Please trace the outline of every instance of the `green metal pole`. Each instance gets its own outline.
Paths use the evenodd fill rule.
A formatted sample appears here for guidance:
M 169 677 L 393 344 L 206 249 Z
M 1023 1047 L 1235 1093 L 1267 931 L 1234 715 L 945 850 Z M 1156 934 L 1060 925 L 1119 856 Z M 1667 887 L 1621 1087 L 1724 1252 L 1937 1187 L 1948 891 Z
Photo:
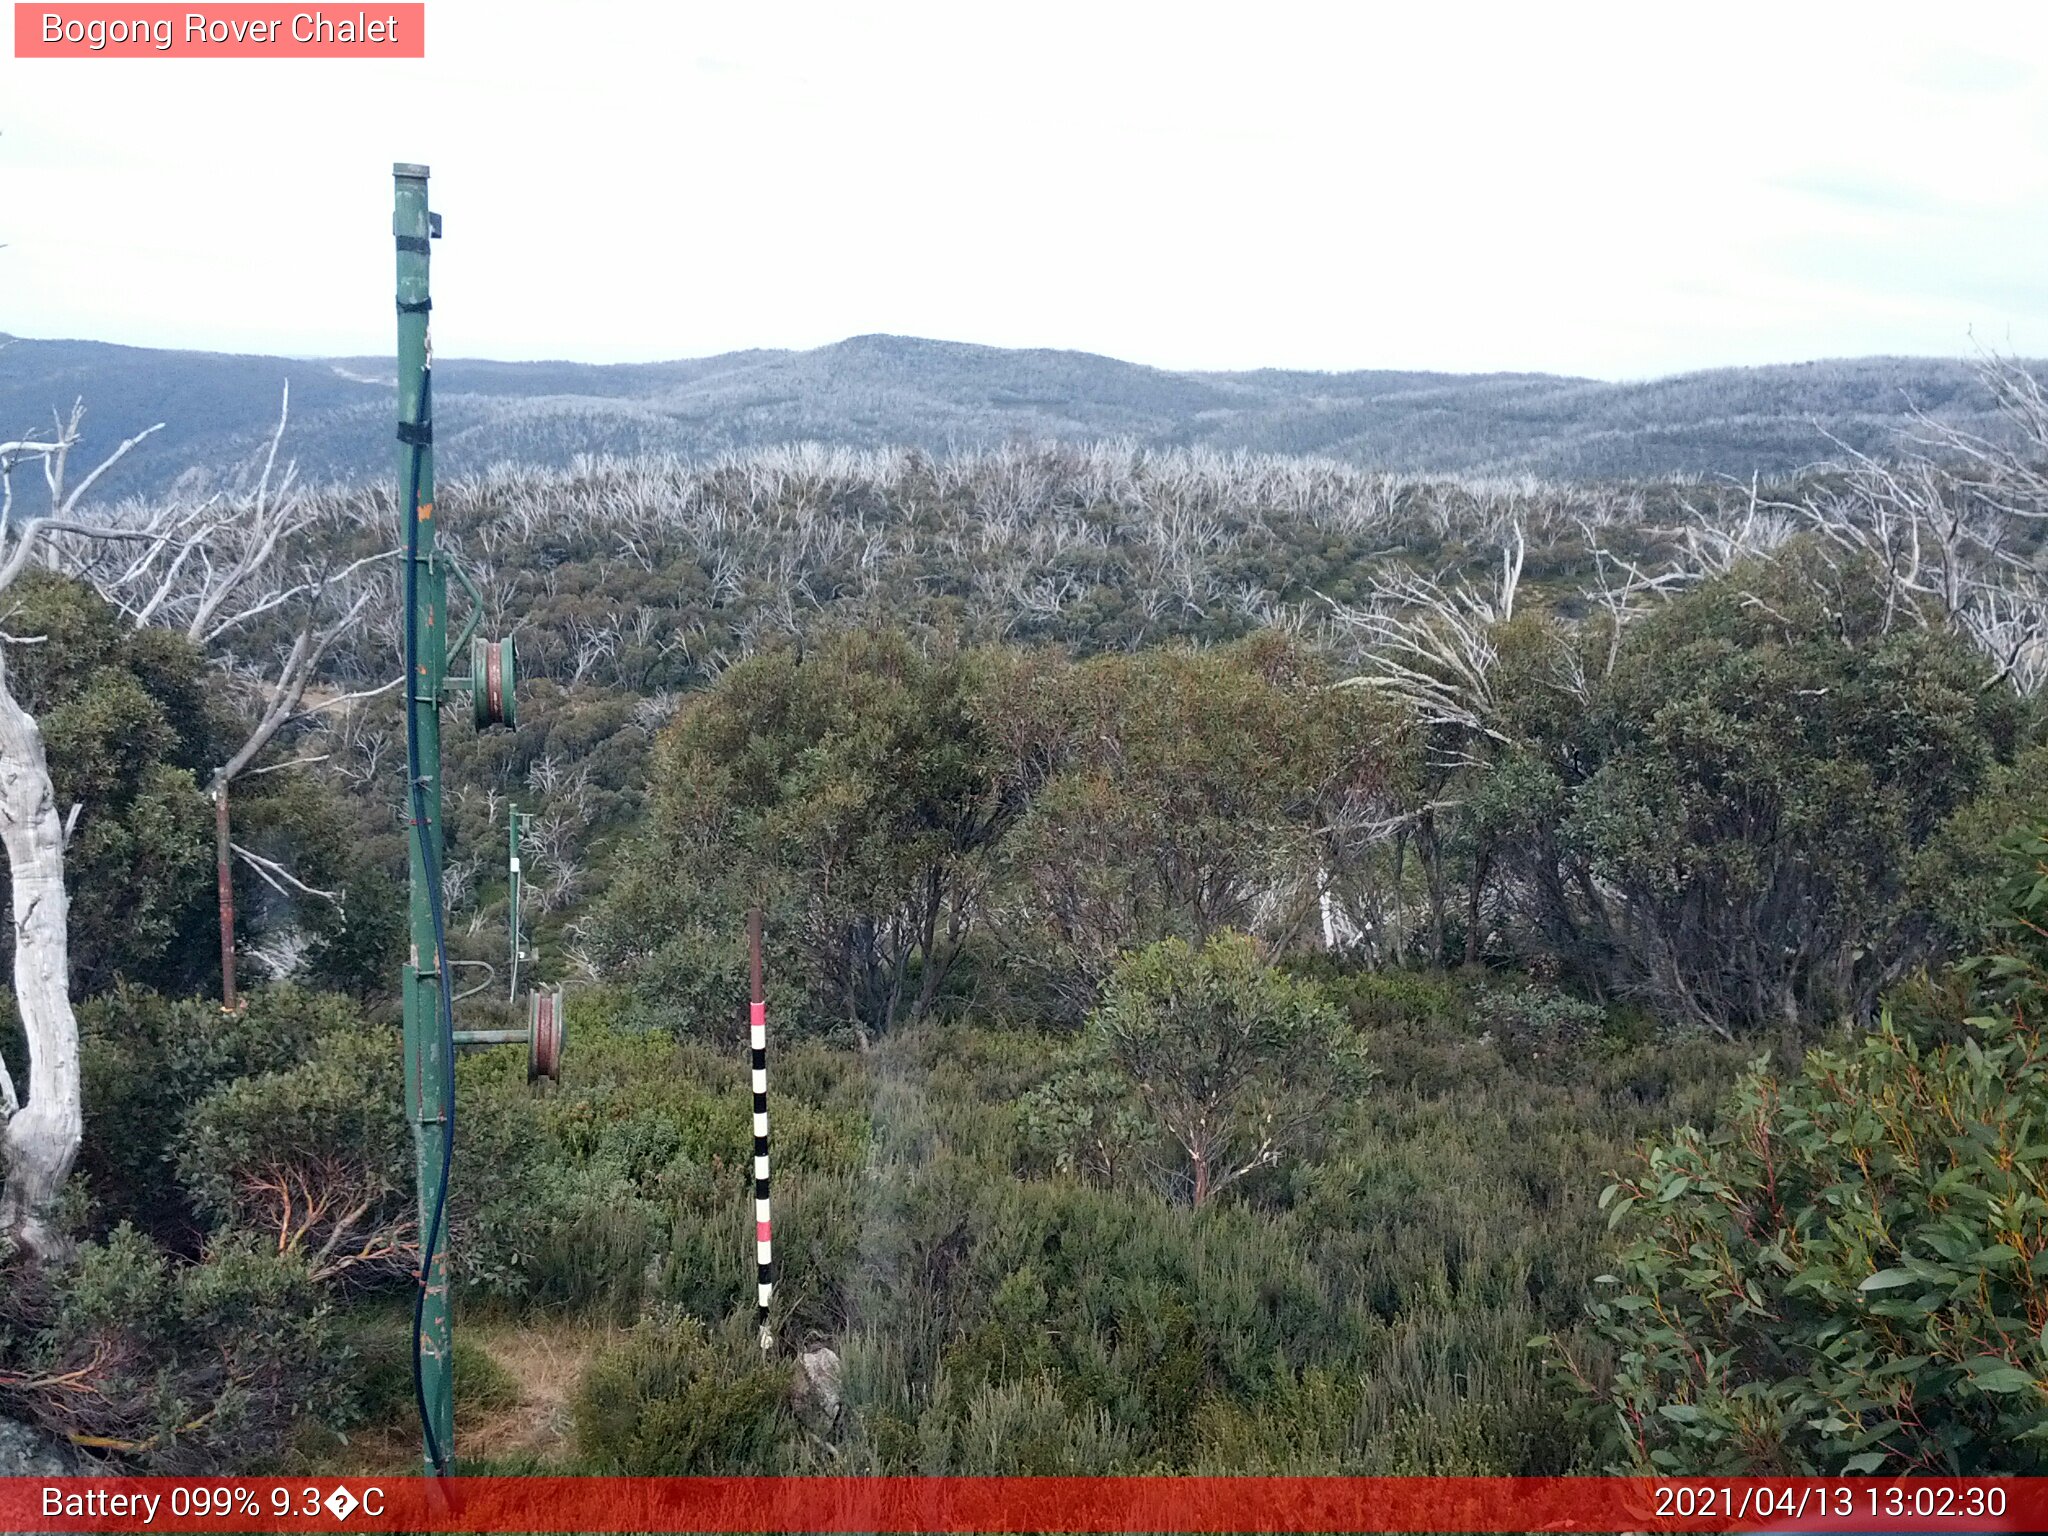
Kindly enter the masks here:
M 444 1113 L 454 1064 L 443 1047 L 440 1020 L 440 974 L 427 876 L 429 847 L 434 870 L 443 867 L 444 833 L 441 810 L 439 710 L 446 669 L 446 576 L 435 555 L 430 391 L 424 387 L 431 356 L 428 315 L 430 218 L 427 195 L 428 167 L 397 163 L 394 170 L 398 337 L 398 402 L 401 439 L 398 479 L 401 516 L 418 519 L 415 613 L 419 666 L 408 682 L 408 704 L 419 739 L 425 825 L 414 825 L 410 842 L 411 894 L 410 952 L 402 980 L 406 1090 L 416 1154 L 419 1230 L 423 1240 L 441 1193 Z M 447 1238 L 443 1231 L 428 1276 L 422 1317 L 421 1372 L 427 1422 L 452 1468 L 453 1433 Z M 403 506 L 412 483 L 415 451 L 420 455 L 418 506 Z

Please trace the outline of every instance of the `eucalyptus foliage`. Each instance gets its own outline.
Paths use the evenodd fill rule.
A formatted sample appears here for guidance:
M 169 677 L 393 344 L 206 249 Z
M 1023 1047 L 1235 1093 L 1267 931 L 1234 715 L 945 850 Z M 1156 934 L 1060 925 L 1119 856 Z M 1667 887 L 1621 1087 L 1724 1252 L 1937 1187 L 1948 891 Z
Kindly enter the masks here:
M 1810 1052 L 1798 1073 L 1781 1077 L 1760 1064 L 1743 1079 L 1718 1132 L 1685 1131 L 1650 1148 L 1642 1166 L 1605 1190 L 1601 1201 L 1623 1241 L 1591 1313 L 1616 1359 L 1610 1381 L 1582 1380 L 1598 1401 L 1609 1453 L 1621 1466 L 1690 1473 L 2004 1473 L 2048 1471 L 2048 1041 L 2041 1032 L 2048 1003 L 2048 842 L 2032 841 L 2030 874 L 2000 948 L 1961 967 L 1960 988 L 1910 987 L 1859 1040 Z
M 1369 1075 L 1361 1040 L 1315 982 L 1267 968 L 1249 936 L 1227 932 L 1213 935 L 1198 949 L 1175 937 L 1133 953 L 1112 977 L 1067 1070 L 1024 1102 L 1031 1132 L 1057 1148 L 1062 1162 L 1112 1176 L 1126 1162 L 1143 1171 L 1174 1197 L 1200 1207 L 1237 1181 L 1297 1156 L 1364 1085 Z

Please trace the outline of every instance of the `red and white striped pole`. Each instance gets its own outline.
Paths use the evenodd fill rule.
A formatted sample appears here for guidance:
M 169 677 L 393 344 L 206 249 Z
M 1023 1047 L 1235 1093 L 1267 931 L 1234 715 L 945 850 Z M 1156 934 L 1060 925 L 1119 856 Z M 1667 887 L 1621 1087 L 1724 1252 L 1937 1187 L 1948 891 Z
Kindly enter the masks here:
M 765 1002 L 763 983 L 762 937 L 762 912 L 758 907 L 750 909 L 748 920 L 751 979 L 750 1027 L 750 1059 L 753 1112 L 754 1188 L 757 1270 L 757 1321 L 760 1347 L 765 1352 L 774 1346 L 768 1319 L 773 1292 L 773 1261 L 766 1061 Z

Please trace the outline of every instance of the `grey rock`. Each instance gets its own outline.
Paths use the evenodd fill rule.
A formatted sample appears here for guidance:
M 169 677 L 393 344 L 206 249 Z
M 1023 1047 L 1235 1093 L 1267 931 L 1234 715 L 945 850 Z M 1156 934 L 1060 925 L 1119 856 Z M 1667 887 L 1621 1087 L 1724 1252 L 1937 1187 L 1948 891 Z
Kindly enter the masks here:
M 792 1390 L 792 1406 L 800 1422 L 815 1433 L 827 1434 L 837 1425 L 842 1409 L 841 1377 L 842 1369 L 840 1357 L 828 1346 L 800 1354 Z
M 9 1477 L 33 1476 L 44 1477 L 77 1475 L 81 1469 L 79 1457 L 69 1446 L 45 1435 L 30 1426 L 11 1419 L 0 1418 L 0 1476 Z

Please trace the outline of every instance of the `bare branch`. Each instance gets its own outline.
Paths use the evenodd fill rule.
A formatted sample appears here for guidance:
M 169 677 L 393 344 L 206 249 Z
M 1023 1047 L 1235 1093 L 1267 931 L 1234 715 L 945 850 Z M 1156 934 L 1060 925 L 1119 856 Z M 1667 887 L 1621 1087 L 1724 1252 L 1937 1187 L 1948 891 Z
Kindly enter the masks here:
M 281 894 L 290 896 L 293 891 L 327 901 L 338 906 L 342 904 L 345 893 L 315 888 L 300 880 L 278 862 L 256 854 L 238 844 L 231 843 L 230 847 L 233 853 L 242 859 L 264 880 Z

